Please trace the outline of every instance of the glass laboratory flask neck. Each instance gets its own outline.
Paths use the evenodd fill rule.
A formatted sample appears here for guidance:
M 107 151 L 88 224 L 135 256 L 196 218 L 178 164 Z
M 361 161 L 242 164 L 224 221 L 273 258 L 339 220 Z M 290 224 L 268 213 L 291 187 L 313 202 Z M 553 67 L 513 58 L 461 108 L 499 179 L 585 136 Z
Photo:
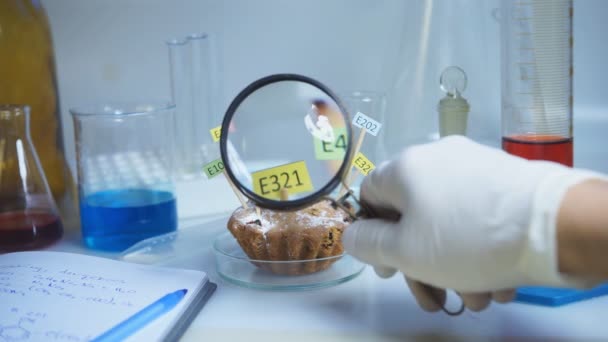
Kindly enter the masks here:
M 0 105 L 0 253 L 18 250 L 33 249 L 45 246 L 59 239 L 63 233 L 63 227 L 54 201 L 37 155 L 30 138 L 29 129 L 29 107 L 17 105 Z
M 21 139 L 31 140 L 29 133 L 29 107 L 20 105 L 12 105 L 0 105 L 0 139 L 6 142 L 6 141 L 11 140 L 16 141 Z

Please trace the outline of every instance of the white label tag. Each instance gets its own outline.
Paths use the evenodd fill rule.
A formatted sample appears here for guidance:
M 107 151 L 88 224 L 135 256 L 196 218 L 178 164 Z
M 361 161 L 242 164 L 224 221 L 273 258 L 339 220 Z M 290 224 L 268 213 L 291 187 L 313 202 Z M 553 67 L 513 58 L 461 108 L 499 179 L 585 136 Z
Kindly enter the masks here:
M 356 126 L 366 130 L 366 131 L 376 137 L 382 126 L 382 124 L 364 114 L 358 111 L 352 121 L 355 126 Z

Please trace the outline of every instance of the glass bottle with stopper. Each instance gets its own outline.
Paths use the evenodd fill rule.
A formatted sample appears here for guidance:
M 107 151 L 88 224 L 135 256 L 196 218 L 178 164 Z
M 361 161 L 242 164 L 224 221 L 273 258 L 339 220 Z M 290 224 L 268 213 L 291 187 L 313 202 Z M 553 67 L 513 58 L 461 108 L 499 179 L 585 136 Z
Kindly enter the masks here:
M 440 77 L 440 89 L 446 93 L 445 97 L 441 99 L 438 105 L 439 119 L 439 131 L 441 137 L 452 135 L 466 135 L 468 115 L 470 107 L 466 99 L 461 96 L 467 85 L 467 78 L 465 72 L 460 68 L 456 66 L 450 66 L 443 71 Z
M 29 127 L 29 107 L 17 105 L 0 105 L 0 252 L 39 248 L 54 242 L 62 236 L 63 228 L 56 206 L 39 160 L 30 138 Z

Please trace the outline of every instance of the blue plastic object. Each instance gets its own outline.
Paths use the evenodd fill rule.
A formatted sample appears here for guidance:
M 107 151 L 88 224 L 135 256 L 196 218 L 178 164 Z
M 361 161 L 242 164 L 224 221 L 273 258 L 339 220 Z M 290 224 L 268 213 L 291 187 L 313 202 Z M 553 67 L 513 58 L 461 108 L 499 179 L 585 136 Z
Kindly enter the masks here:
M 604 284 L 592 289 L 586 290 L 580 290 L 559 288 L 543 287 L 526 287 L 518 288 L 515 301 L 532 304 L 548 306 L 559 306 L 574 302 L 588 299 L 608 294 L 608 284 Z

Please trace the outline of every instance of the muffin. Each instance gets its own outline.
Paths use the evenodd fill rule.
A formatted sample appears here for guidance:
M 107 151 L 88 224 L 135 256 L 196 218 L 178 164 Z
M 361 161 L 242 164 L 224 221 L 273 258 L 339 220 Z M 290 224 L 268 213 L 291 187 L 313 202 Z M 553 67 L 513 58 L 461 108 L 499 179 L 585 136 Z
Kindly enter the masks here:
M 277 274 L 290 275 L 296 275 L 309 274 L 327 269 L 337 258 L 328 258 L 341 255 L 344 251 L 341 239 L 342 234 L 346 226 L 352 221 L 348 213 L 341 209 L 335 207 L 329 200 L 323 200 L 301 210 L 288 212 L 260 208 L 260 216 L 252 206 L 247 209 L 239 208 L 232 214 L 228 222 L 227 226 L 230 231 L 249 258 L 253 260 L 284 261 L 311 260 L 304 262 L 280 263 L 265 263 L 253 262 L 256 266 Z

